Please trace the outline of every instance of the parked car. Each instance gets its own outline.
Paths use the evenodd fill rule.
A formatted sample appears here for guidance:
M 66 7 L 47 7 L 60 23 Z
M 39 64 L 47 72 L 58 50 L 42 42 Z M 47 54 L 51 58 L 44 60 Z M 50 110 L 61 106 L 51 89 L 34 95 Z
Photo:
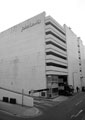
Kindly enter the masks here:
M 82 87 L 82 92 L 85 92 L 85 86 Z
M 72 85 L 65 85 L 64 84 L 63 89 L 59 89 L 59 93 L 60 95 L 64 95 L 68 96 L 69 95 L 73 95 L 74 91 L 74 89 Z
M 66 87 L 65 85 L 65 90 L 67 95 L 73 95 L 74 91 L 74 89 L 72 85 L 67 85 Z

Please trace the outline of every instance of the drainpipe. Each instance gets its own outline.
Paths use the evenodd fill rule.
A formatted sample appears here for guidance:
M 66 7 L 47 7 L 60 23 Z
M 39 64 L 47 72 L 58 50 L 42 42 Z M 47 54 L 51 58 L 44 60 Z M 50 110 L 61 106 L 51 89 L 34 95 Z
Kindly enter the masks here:
M 75 83 L 74 78 L 74 74 L 78 72 L 74 72 L 72 73 L 73 79 L 73 88 L 75 88 Z

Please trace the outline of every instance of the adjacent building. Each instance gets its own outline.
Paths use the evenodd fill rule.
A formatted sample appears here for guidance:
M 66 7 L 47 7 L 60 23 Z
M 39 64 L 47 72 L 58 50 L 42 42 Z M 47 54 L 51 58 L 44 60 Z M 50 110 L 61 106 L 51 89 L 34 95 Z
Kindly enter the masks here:
M 81 82 L 80 78 L 85 75 L 80 75 L 79 57 L 78 46 L 78 40 L 77 36 L 73 33 L 71 29 L 66 26 L 66 25 L 62 26 L 55 20 L 50 16 L 45 16 L 45 12 L 42 13 L 15 26 L 1 33 L 0 34 L 0 88 L 5 90 L 22 94 L 22 91 L 25 95 L 29 95 L 30 93 L 37 92 L 36 96 L 37 95 L 41 95 L 45 94 L 45 95 L 50 97 L 58 95 L 58 89 L 64 84 L 66 84 L 73 85 L 76 90 L 76 86 L 82 87 L 81 86 Z M 4 91 L 2 96 L 3 97 L 4 95 Z M 82 65 L 85 62 L 83 61 Z M 10 95 L 13 96 L 13 94 Z
M 70 29 L 72 28 L 70 28 L 65 25 L 64 25 L 66 32 L 66 37 L 67 45 L 67 49 L 68 63 L 68 84 L 74 85 L 73 86 L 75 90 L 77 86 L 80 88 L 81 88 L 80 73 L 79 60 L 78 47 L 78 43 L 76 34 Z
M 85 85 L 85 55 L 84 46 L 80 37 L 78 37 L 78 52 L 79 62 L 79 66 L 80 70 L 79 68 L 80 71 L 80 75 L 81 87 Z

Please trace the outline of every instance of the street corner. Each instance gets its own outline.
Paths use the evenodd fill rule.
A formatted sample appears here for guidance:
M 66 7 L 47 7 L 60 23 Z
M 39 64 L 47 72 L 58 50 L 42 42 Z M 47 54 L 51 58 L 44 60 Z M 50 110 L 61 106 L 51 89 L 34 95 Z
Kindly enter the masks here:
M 42 113 L 38 108 L 34 107 L 30 108 L 29 110 L 29 108 L 22 112 L 21 114 L 17 115 L 17 117 L 28 118 L 32 117 L 36 117 L 42 114 Z

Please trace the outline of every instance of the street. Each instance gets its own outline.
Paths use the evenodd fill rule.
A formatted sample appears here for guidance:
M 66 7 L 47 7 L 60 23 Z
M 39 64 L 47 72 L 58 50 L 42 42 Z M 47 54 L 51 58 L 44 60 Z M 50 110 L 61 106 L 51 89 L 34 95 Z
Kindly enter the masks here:
M 58 104 L 59 103 L 53 102 L 55 103 L 51 102 L 46 102 L 46 105 L 44 101 L 44 103 L 40 103 L 36 104 L 35 102 L 35 106 L 40 109 L 41 113 L 40 115 L 33 118 L 20 118 L 15 116 L 11 116 L 5 113 L 1 112 L 0 113 L 0 120 L 16 120 L 14 119 L 19 120 L 85 120 L 85 93 L 79 93 L 73 96 L 70 96 L 68 100 L 67 98 L 67 100 L 63 102 Z

